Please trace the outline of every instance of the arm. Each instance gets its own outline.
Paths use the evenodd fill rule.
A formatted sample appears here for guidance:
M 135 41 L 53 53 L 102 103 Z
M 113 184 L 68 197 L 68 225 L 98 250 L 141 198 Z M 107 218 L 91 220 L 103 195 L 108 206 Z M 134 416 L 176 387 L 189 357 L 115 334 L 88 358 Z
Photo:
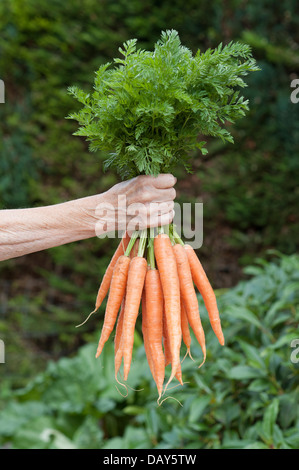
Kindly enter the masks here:
M 53 247 L 76 241 L 94 236 L 94 230 L 90 222 L 90 217 L 88 217 L 88 213 L 96 203 L 98 196 L 93 196 L 86 198 L 55 205 L 37 208 L 8 210 L 0 211 L 0 261 L 47 249 Z
M 0 211 L 0 261 L 12 258 L 100 235 L 116 229 L 124 230 L 132 218 L 128 207 L 137 203 L 143 202 L 143 210 L 140 215 L 144 226 L 155 226 L 170 223 L 173 217 L 173 200 L 175 196 L 174 186 L 176 179 L 171 175 L 160 175 L 156 178 L 149 176 L 142 176 L 117 184 L 104 193 L 54 205 L 36 208 L 5 210 Z M 159 215 L 151 207 L 150 202 L 162 202 L 166 204 L 163 215 Z M 118 210 L 120 197 L 126 203 Z M 103 212 L 103 207 L 108 209 Z

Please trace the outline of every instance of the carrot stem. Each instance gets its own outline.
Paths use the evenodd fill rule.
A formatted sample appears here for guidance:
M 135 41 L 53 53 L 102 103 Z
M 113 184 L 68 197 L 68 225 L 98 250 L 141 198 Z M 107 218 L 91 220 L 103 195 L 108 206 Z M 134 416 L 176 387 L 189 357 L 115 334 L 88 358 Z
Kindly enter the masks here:
M 154 239 L 155 235 L 153 230 L 151 228 L 150 230 L 150 236 L 148 246 L 148 259 L 149 263 L 148 263 L 151 269 L 156 269 L 156 265 L 154 251 Z
M 173 235 L 175 242 L 180 244 L 180 245 L 184 246 L 184 243 L 179 236 L 174 227 L 173 225 Z
M 132 249 L 134 245 L 136 240 L 139 236 L 139 231 L 134 231 L 136 232 L 133 232 L 132 236 L 129 242 L 125 252 L 124 254 L 125 256 L 129 256 Z
M 140 235 L 140 240 L 138 252 L 138 257 L 143 257 L 144 255 L 145 250 L 146 246 L 147 238 L 147 229 L 144 230 L 143 229 Z
M 162 226 L 163 232 L 161 233 L 164 233 L 168 235 L 169 237 L 170 233 L 170 227 L 172 224 L 168 225 L 166 225 Z

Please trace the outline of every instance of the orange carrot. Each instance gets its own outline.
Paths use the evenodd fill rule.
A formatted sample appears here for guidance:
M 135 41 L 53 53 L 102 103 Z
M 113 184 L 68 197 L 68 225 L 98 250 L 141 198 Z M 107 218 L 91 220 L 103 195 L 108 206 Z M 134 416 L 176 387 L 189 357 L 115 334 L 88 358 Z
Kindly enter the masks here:
M 119 371 L 121 365 L 122 359 L 122 345 L 123 347 L 122 338 L 123 322 L 125 302 L 125 295 L 122 301 L 121 308 L 121 309 L 117 323 L 115 338 L 115 360 L 114 358 L 115 366 L 115 377 L 117 380 L 117 375 Z M 131 250 L 129 255 L 130 259 L 131 259 L 136 256 L 137 256 L 138 252 L 139 243 L 139 239 L 136 239 L 136 240 Z
M 221 326 L 221 322 L 216 299 L 215 294 L 213 290 L 205 272 L 193 248 L 189 245 L 185 245 L 185 250 L 187 254 L 193 280 L 204 301 L 209 317 L 212 328 L 220 344 L 223 345 L 225 341 Z
M 111 282 L 113 271 L 117 261 L 120 256 L 124 255 L 126 249 L 130 239 L 129 235 L 125 232 L 122 239 L 119 244 L 106 270 L 99 288 L 97 295 L 94 312 L 99 309 L 99 308 L 107 294 L 109 290 Z
M 176 262 L 170 239 L 167 234 L 158 234 L 154 240 L 154 251 L 157 264 L 160 275 L 164 299 L 165 315 L 167 322 L 169 345 L 171 356 L 171 364 L 172 368 L 170 377 L 166 385 L 166 389 L 172 379 L 173 379 L 180 367 L 180 350 L 182 335 L 181 329 L 180 308 L 180 288 Z
M 165 362 L 165 367 L 170 364 L 171 364 L 171 355 L 169 345 L 169 337 L 167 325 L 167 321 L 165 316 L 165 312 L 163 312 L 163 342 L 164 346 Z M 175 376 L 181 385 L 183 385 L 181 367 L 181 362 L 180 364 L 175 375 Z
M 190 353 L 191 343 L 191 337 L 189 327 L 188 317 L 187 316 L 186 311 L 183 300 L 181 298 L 181 321 L 182 335 L 183 341 L 187 349 L 187 355 L 188 353 L 191 358 L 191 351 Z
M 147 269 L 147 264 L 146 259 L 140 256 L 135 256 L 130 262 L 129 270 L 127 280 L 127 290 L 125 303 L 124 318 L 123 338 L 122 351 L 124 362 L 124 380 L 127 381 L 131 363 L 134 340 L 134 333 L 136 321 L 138 314 L 143 290 L 145 277 Z
M 146 306 L 146 295 L 145 290 L 143 290 L 142 299 L 142 329 L 144 344 L 145 351 L 149 366 L 153 377 L 156 383 L 157 384 L 153 359 L 150 348 L 149 340 L 148 335 L 148 324 Z
M 106 270 L 104 275 L 100 286 L 98 291 L 94 309 L 88 316 L 81 324 L 77 325 L 79 327 L 86 323 L 89 319 L 100 307 L 109 290 L 113 273 L 114 268 L 119 257 L 124 254 L 130 239 L 129 235 L 125 232 Z
M 112 277 L 111 281 L 110 290 L 106 307 L 104 322 L 96 354 L 96 359 L 101 353 L 105 343 L 108 339 L 114 327 L 117 317 L 118 312 L 120 307 L 125 293 L 130 262 L 130 258 L 125 255 L 121 255 L 118 259 L 114 268 Z
M 125 301 L 125 295 L 122 301 L 121 306 L 121 307 L 117 322 L 115 336 L 114 341 L 114 345 L 115 351 L 117 351 L 119 347 L 121 339 L 122 332 L 123 326 L 123 317 Z
M 115 361 L 115 378 L 117 378 L 117 375 L 121 365 L 121 361 L 122 357 L 121 356 L 118 352 L 121 341 L 123 325 L 123 319 L 125 300 L 125 295 L 124 297 L 121 304 L 121 308 L 117 322 L 116 329 L 116 331 L 114 341 Z
M 146 315 L 147 323 L 147 335 L 155 372 L 155 379 L 160 398 L 162 393 L 165 374 L 165 361 L 162 347 L 163 325 L 163 312 L 164 308 L 163 303 L 163 293 L 158 269 L 148 269 L 145 280 Z
M 167 327 L 165 315 L 165 309 L 163 312 L 163 341 L 164 351 L 165 363 L 165 367 L 169 364 L 171 363 L 171 355 L 169 347 L 169 343 Z
M 205 361 L 206 356 L 205 337 L 201 322 L 196 294 L 194 287 L 190 268 L 186 251 L 183 246 L 179 244 L 175 244 L 173 247 L 173 251 L 175 256 L 180 284 L 180 290 L 189 323 L 202 349 Z

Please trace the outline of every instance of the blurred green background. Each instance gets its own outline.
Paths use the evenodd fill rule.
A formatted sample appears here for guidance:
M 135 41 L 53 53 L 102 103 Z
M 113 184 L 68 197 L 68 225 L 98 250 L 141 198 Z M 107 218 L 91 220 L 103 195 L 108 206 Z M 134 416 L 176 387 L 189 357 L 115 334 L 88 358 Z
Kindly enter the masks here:
M 204 307 L 200 299 L 203 324 L 207 332 L 208 355 L 206 363 L 199 371 L 200 352 L 193 340 L 192 353 L 196 363 L 187 358 L 183 364 L 184 387 L 177 387 L 170 392 L 182 405 L 169 398 L 159 408 L 156 403 L 157 394 L 146 363 L 139 322 L 136 331 L 134 355 L 129 385 L 134 389 L 125 397 L 115 389 L 112 342 L 108 344 L 101 359 L 94 361 L 94 355 L 104 309 L 79 329 L 75 328 L 92 308 L 100 280 L 115 247 L 113 240 L 91 239 L 0 263 L 0 337 L 5 343 L 6 363 L 0 365 L 0 448 L 12 448 L 299 448 L 298 369 L 296 343 L 299 315 L 298 197 L 299 193 L 299 106 L 290 101 L 291 81 L 299 75 L 299 12 L 296 0 L 280 2 L 235 0 L 202 2 L 195 0 L 150 1 L 124 0 L 52 0 L 50 8 L 47 0 L 2 0 L 0 4 L 0 77 L 6 84 L 6 103 L 0 105 L 0 209 L 47 205 L 102 192 L 118 181 L 116 174 L 101 172 L 101 154 L 90 154 L 83 139 L 72 136 L 77 124 L 64 118 L 76 107 L 66 90 L 69 85 L 77 85 L 90 90 L 97 67 L 118 55 L 118 48 L 124 41 L 137 37 L 140 47 L 151 49 L 164 29 L 176 29 L 184 45 L 195 51 L 238 39 L 250 44 L 261 71 L 250 76 L 244 94 L 250 99 L 250 114 L 233 127 L 235 145 L 209 140 L 207 156 L 195 159 L 193 176 L 178 173 L 177 198 L 179 202 L 196 201 L 204 203 L 204 243 L 198 254 L 218 295 L 227 346 L 221 348 L 211 333 Z

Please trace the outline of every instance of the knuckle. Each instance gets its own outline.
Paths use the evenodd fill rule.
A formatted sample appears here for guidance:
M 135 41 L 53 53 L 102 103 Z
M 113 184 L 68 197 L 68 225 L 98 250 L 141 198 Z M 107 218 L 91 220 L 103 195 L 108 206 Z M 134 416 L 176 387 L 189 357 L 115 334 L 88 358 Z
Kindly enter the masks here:
M 171 188 L 171 199 L 173 199 L 173 201 L 176 197 L 176 192 L 175 188 Z
M 152 196 L 152 194 L 148 187 L 146 186 L 142 188 L 140 188 L 140 199 L 145 202 L 151 200 Z

